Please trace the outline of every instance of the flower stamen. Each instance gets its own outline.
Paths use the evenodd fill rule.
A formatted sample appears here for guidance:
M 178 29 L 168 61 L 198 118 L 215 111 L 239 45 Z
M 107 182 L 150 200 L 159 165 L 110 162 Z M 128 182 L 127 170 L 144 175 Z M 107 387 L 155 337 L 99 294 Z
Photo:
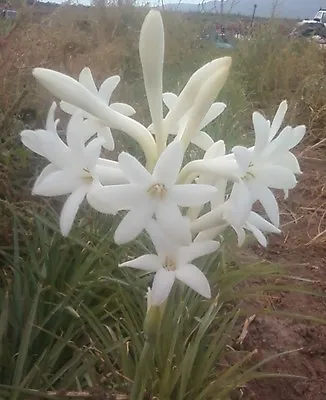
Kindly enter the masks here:
M 152 185 L 147 191 L 151 196 L 162 199 L 164 198 L 167 192 L 167 190 L 164 184 L 160 184 L 159 183 Z
M 176 269 L 176 263 L 174 259 L 170 257 L 166 256 L 164 263 L 164 268 L 169 271 L 175 271 Z

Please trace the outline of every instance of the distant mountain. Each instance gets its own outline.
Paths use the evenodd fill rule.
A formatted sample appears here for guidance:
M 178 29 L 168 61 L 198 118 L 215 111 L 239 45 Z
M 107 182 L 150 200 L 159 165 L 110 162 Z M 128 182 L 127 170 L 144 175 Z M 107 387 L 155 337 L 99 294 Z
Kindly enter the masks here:
M 280 0 L 277 8 L 275 14 L 277 17 L 298 19 L 308 18 L 313 18 L 320 7 L 326 7 L 326 0 Z M 225 0 L 224 5 L 224 9 L 227 14 L 230 10 L 234 14 L 251 15 L 255 4 L 257 4 L 256 15 L 260 17 L 270 17 L 272 12 L 274 0 Z M 166 3 L 164 8 L 172 10 L 178 9 L 183 12 L 195 12 L 201 10 L 198 4 L 183 3 L 177 4 L 170 4 Z M 215 9 L 219 10 L 220 5 L 220 1 L 209 1 L 204 3 L 204 11 L 209 12 Z

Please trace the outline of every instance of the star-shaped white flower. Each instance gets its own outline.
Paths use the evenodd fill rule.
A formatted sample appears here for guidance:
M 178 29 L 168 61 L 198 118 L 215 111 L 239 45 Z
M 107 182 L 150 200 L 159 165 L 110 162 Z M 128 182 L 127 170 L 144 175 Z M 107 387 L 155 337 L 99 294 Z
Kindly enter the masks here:
M 108 78 L 103 82 L 98 90 L 96 86 L 91 72 L 89 68 L 85 67 L 81 72 L 79 76 L 79 82 L 94 95 L 104 102 L 106 106 L 108 103 L 109 105 L 111 109 L 124 115 L 129 116 L 133 115 L 135 111 L 132 107 L 124 103 L 114 103 L 109 104 L 112 95 L 120 81 L 120 76 L 112 76 Z M 90 114 L 84 111 L 82 116 L 87 119 L 88 126 L 87 131 L 90 138 L 96 134 L 105 140 L 103 146 L 109 150 L 114 150 L 114 142 L 110 128 L 104 123 Z M 60 106 L 63 111 L 71 115 L 75 113 L 78 109 L 77 107 L 64 101 L 60 101 Z
M 266 211 L 269 218 L 275 226 L 279 226 L 279 211 L 277 202 L 274 195 L 270 189 L 277 189 L 288 190 L 294 188 L 297 182 L 295 175 L 292 170 L 280 164 L 274 162 L 268 153 L 268 148 L 273 145 L 269 141 L 269 133 L 270 129 L 269 122 L 260 114 L 256 112 L 253 115 L 253 120 L 255 131 L 255 144 L 252 150 L 241 146 L 234 146 L 233 151 L 235 159 L 239 167 L 239 177 L 242 182 L 241 189 L 249 191 L 253 204 L 257 199 L 262 204 Z M 280 141 L 277 147 L 280 153 L 286 153 L 289 149 L 285 140 L 282 146 Z
M 192 223 L 192 232 L 199 232 L 195 240 L 198 241 L 215 239 L 220 234 L 229 226 L 234 230 L 237 236 L 239 247 L 243 245 L 246 237 L 246 231 L 250 231 L 261 245 L 267 247 L 267 241 L 264 233 L 280 233 L 279 229 L 251 210 L 252 203 L 250 197 L 245 198 L 240 196 L 239 190 L 239 186 L 234 186 L 229 197 L 226 194 L 227 182 L 225 181 L 217 185 L 218 191 L 211 202 L 212 211 L 205 214 L 196 221 Z M 206 229 L 203 229 L 205 225 L 206 223 Z
M 202 130 L 210 123 L 214 120 L 225 110 L 226 106 L 224 103 L 218 102 L 214 102 L 211 106 L 206 115 L 202 121 L 200 127 L 200 131 L 196 134 L 192 140 L 193 144 L 206 151 L 209 147 L 213 145 L 214 143 L 213 139 L 206 133 Z M 184 131 L 187 125 L 188 120 L 191 108 L 179 121 L 178 125 L 174 127 L 174 130 L 170 131 L 169 134 L 176 135 L 178 139 L 181 138 Z M 178 97 L 175 93 L 163 93 L 163 100 L 168 109 L 172 110 L 176 103 L 177 103 Z M 155 132 L 152 133 L 155 134 Z
M 124 178 L 118 166 L 112 162 L 110 166 L 102 165 L 97 165 L 103 140 L 98 138 L 93 140 L 86 146 L 84 139 L 87 133 L 85 130 L 85 123 L 81 114 L 78 112 L 73 115 L 70 120 L 67 127 L 67 144 L 62 141 L 56 130 L 57 123 L 54 119 L 56 105 L 54 102 L 50 109 L 47 120 L 46 130 L 26 130 L 21 133 L 21 137 L 23 144 L 31 150 L 49 160 L 50 164 L 45 167 L 35 182 L 33 190 L 33 194 L 52 197 L 62 195 L 70 194 L 65 203 L 61 212 L 60 219 L 60 228 L 63 235 L 68 235 L 80 205 L 93 186 L 94 180 L 100 180 L 104 183 L 109 183 L 111 184 L 125 182 Z
M 184 156 L 182 142 L 176 141 L 170 144 L 161 155 L 156 164 L 152 174 L 141 165 L 138 160 L 127 153 L 121 153 L 118 160 L 121 169 L 128 180 L 129 184 L 102 187 L 92 192 L 88 199 L 91 205 L 100 212 L 112 213 L 112 207 L 117 210 L 129 210 L 115 232 L 115 242 L 120 243 L 125 243 L 134 239 L 140 234 L 154 216 L 165 231 L 172 238 L 184 244 L 191 240 L 189 228 L 189 222 L 182 214 L 179 207 L 188 207 L 201 205 L 210 200 L 216 191 L 215 187 L 208 185 L 186 184 L 176 184 Z
M 272 123 L 264 118 L 261 114 L 257 113 L 261 122 L 265 121 L 265 131 L 261 130 L 255 130 L 255 136 L 259 135 L 261 136 L 260 140 L 263 145 L 260 147 L 261 155 L 265 161 L 291 170 L 293 174 L 300 175 L 301 171 L 299 163 L 295 155 L 290 151 L 301 142 L 306 132 L 306 127 L 302 125 L 295 127 L 287 126 L 280 131 L 280 129 L 283 123 L 288 106 L 285 99 L 279 106 L 277 111 L 273 119 Z M 288 189 L 283 189 L 287 198 L 288 193 Z M 248 150 L 254 151 L 254 146 Z
M 218 249 L 219 245 L 216 241 L 204 241 L 191 243 L 187 246 L 179 246 L 174 242 L 170 240 L 156 222 L 152 221 L 146 229 L 150 236 L 155 248 L 157 254 L 144 255 L 132 260 L 121 264 L 120 267 L 129 267 L 155 273 L 153 284 L 150 293 L 150 299 L 151 305 L 160 305 L 167 299 L 171 290 L 175 280 L 179 280 L 194 290 L 205 298 L 211 298 L 211 292 L 209 283 L 203 272 L 194 265 L 192 261 L 198 258 L 212 253 Z
M 225 230 L 230 225 L 236 232 L 239 238 L 241 235 L 241 230 L 248 218 L 252 205 L 251 199 L 248 192 L 239 190 L 240 185 L 233 185 L 233 187 L 230 195 L 228 197 L 226 191 L 228 182 L 225 179 L 217 184 L 217 192 L 211 200 L 211 211 L 206 213 L 191 223 L 191 231 L 194 233 L 199 233 L 196 238 L 196 240 L 204 240 L 214 238 Z M 243 197 L 239 195 L 244 194 Z

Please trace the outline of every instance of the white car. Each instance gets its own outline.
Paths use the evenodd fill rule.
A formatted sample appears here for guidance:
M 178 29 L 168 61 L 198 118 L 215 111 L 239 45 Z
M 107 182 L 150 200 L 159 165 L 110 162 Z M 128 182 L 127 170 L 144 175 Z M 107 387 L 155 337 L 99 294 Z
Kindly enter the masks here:
M 17 15 L 17 12 L 15 10 L 9 9 L 3 9 L 2 11 L 1 9 L 1 14 L 2 18 L 7 19 L 16 19 Z
M 299 21 L 299 25 L 310 24 L 316 23 L 320 23 L 326 26 L 326 9 L 322 8 L 317 12 L 317 13 L 313 19 L 305 19 L 300 22 Z

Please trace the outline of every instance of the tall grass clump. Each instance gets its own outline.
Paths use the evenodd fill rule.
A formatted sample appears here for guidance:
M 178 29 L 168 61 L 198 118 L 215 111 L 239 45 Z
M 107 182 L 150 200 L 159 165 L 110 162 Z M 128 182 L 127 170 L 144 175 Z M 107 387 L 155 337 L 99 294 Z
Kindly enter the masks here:
M 323 136 L 323 128 L 325 124 L 324 90 L 325 58 L 325 50 L 314 42 L 304 38 L 292 38 L 281 30 L 278 24 L 272 22 L 260 26 L 255 31 L 251 39 L 239 42 L 235 55 L 237 75 L 243 84 L 248 97 L 255 106 L 261 109 L 270 109 L 277 99 L 286 98 L 292 106 L 288 117 L 289 122 L 299 121 L 307 124 L 313 141 Z
M 0 397 L 8 400 L 84 398 L 94 399 L 227 400 L 241 397 L 246 383 L 253 379 L 278 376 L 261 372 L 268 360 L 257 360 L 257 352 L 245 352 L 239 340 L 244 313 L 241 305 L 251 296 L 259 296 L 270 290 L 301 290 L 296 287 L 261 284 L 247 285 L 249 279 L 281 277 L 285 274 L 280 267 L 264 262 L 246 263 L 236 255 L 235 248 L 245 242 L 247 231 L 265 247 L 267 233 L 280 233 L 278 206 L 270 188 L 288 190 L 294 188 L 299 167 L 290 151 L 304 136 L 305 126 L 287 127 L 274 139 L 282 125 L 288 105 L 283 100 L 271 124 L 259 112 L 253 115 L 256 141 L 251 140 L 252 123 L 248 115 L 255 105 L 272 115 L 271 108 L 290 93 L 291 74 L 282 77 L 288 89 L 283 93 L 274 76 L 282 70 L 280 63 L 274 70 L 259 53 L 269 41 L 262 37 L 242 44 L 235 54 L 235 67 L 224 86 L 231 64 L 230 56 L 199 40 L 195 20 L 171 13 L 163 13 L 164 31 L 160 14 L 145 8 L 121 7 L 98 8 L 62 7 L 46 18 L 32 14 L 24 27 L 18 21 L 5 38 L 5 50 L 10 56 L 1 58 L 2 87 L 11 97 L 1 96 L 0 135 L 5 150 L 0 154 L 3 167 L 0 209 L 3 216 L 0 250 L 0 303 Z M 57 100 L 46 116 L 50 96 L 33 81 L 38 80 Z M 265 209 L 264 218 L 251 210 L 257 199 Z M 278 140 L 284 132 L 292 137 L 292 142 Z M 12 85 L 14 64 L 18 77 Z M 43 196 L 46 200 L 29 195 L 32 186 L 34 195 Z M 298 107 L 290 95 L 291 109 Z M 298 43 L 293 45 L 298 52 L 303 51 Z M 271 35 L 276 55 L 277 43 Z M 253 81 L 261 76 L 264 84 Z M 214 102 L 217 95 L 223 102 Z

